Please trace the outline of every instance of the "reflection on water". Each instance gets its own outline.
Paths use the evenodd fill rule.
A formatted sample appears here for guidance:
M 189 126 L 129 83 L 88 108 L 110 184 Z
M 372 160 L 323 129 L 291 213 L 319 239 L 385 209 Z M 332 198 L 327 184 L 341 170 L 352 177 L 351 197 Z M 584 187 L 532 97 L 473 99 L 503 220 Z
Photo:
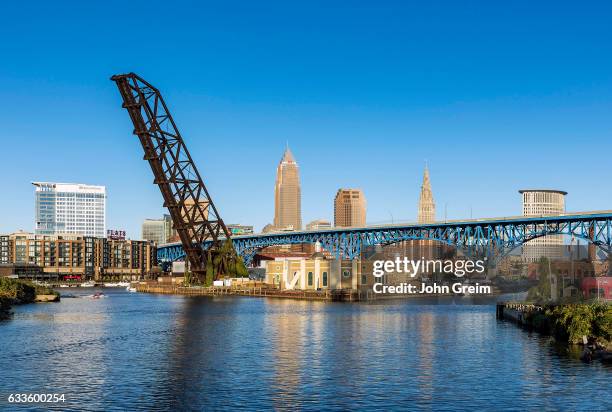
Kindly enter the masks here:
M 528 333 L 496 319 L 493 305 L 472 305 L 472 299 L 446 299 L 453 305 L 433 305 L 433 299 L 351 304 L 244 298 L 195 298 L 126 293 L 118 289 L 106 299 L 68 298 L 57 304 L 28 305 L 16 308 L 13 319 L 0 323 L 0 409 L 5 407 L 9 393 L 66 393 L 67 403 L 54 406 L 59 410 L 119 410 L 234 409 L 242 405 L 262 409 L 366 409 L 385 408 L 462 410 L 466 409 L 553 410 L 612 410 L 612 397 L 608 392 L 612 369 L 597 363 L 585 366 L 564 348 L 553 345 L 548 338 Z

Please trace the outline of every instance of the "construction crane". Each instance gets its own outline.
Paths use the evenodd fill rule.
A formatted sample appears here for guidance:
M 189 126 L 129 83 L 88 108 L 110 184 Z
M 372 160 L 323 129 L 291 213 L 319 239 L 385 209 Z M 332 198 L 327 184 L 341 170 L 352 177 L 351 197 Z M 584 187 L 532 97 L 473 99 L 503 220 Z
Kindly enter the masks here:
M 160 190 L 176 231 L 180 239 L 193 276 L 191 280 L 195 283 L 210 283 L 221 275 L 246 276 L 246 268 L 232 245 L 230 234 L 211 198 L 168 109 L 158 89 L 134 73 L 113 75 L 110 79 L 115 82 L 123 100 L 123 107 L 128 111 L 134 127 L 134 134 L 138 136 L 144 151 L 144 160 L 148 161 L 154 176 L 154 182 Z

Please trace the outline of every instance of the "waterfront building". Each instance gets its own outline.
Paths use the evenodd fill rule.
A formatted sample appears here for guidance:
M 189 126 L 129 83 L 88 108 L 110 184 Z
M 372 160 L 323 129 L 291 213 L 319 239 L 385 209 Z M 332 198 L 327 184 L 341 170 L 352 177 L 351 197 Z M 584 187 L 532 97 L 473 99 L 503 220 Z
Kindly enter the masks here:
M 0 235 L 0 264 L 8 264 L 9 262 L 9 236 L 5 235 Z
M 128 240 L 96 239 L 95 244 L 94 276 L 96 280 L 138 280 L 150 277 L 153 269 L 156 265 L 156 248 L 154 244 L 148 241 Z
M 145 219 L 142 225 L 141 235 L 141 239 L 153 242 L 157 245 L 167 243 L 167 220 L 163 219 Z
M 94 273 L 94 237 L 73 234 L 51 235 L 43 235 L 24 232 L 16 232 L 8 236 L 8 264 L 13 264 L 24 267 L 30 267 L 30 273 L 37 273 L 37 277 L 58 279 L 62 277 L 73 278 L 92 278 Z
M 306 225 L 306 230 L 310 231 L 314 231 L 331 229 L 332 227 L 331 222 L 327 221 L 329 220 L 317 219 L 319 220 L 314 220 L 310 222 Z
M 274 228 L 285 230 L 289 228 L 292 230 L 301 230 L 302 226 L 301 211 L 301 192 L 299 174 L 299 167 L 293 155 L 288 147 L 287 147 L 277 168 L 277 172 L 275 186 L 275 212 L 273 224 Z
M 249 235 L 254 233 L 254 229 L 253 226 L 248 225 L 234 224 L 228 224 L 227 227 L 228 230 L 232 236 L 237 235 L 235 236 L 242 235 Z
M 352 289 L 356 290 L 363 287 L 373 287 L 373 276 L 366 276 L 359 259 L 351 260 L 326 259 L 322 253 L 315 253 L 310 257 L 277 257 L 272 260 L 265 260 L 261 262 L 266 271 L 266 282 L 283 290 L 319 290 Z
M 0 242 L 6 241 L 7 259 L 0 261 L 2 267 L 1 274 L 45 280 L 92 279 L 120 278 L 127 280 L 136 280 L 146 278 L 156 264 L 156 248 L 152 242 L 128 240 L 115 240 L 70 234 L 52 235 L 43 235 L 24 232 L 18 232 L 0 237 Z
M 567 192 L 558 190 L 540 189 L 524 189 L 518 191 L 522 196 L 522 204 L 523 216 L 527 217 L 550 216 L 559 215 L 565 213 L 565 198 Z M 546 257 L 550 259 L 558 259 L 563 257 L 563 235 L 550 235 L 538 238 L 528 242 L 523 245 L 522 250 L 523 259 L 527 262 L 536 262 L 542 257 Z
M 337 191 L 334 202 L 334 227 L 364 227 L 366 224 L 366 199 L 361 189 L 344 189 L 342 188 Z
M 83 236 L 104 237 L 106 232 L 106 190 L 104 186 L 96 186 L 84 184 L 70 183 L 34 182 L 35 190 L 35 205 L 36 215 L 35 232 L 42 235 L 67 234 L 79 234 Z

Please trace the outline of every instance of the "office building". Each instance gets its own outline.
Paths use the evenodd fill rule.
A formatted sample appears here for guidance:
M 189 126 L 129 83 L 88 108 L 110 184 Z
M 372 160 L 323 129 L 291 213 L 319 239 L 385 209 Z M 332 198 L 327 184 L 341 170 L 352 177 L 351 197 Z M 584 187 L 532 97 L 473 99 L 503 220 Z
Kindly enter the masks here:
M 366 224 L 366 199 L 361 189 L 342 189 L 342 188 L 337 191 L 334 202 L 334 227 L 364 227 Z
M 167 220 L 163 219 L 145 219 L 142 225 L 141 234 L 141 238 L 144 240 L 153 242 L 157 245 L 167 243 Z
M 523 216 L 527 217 L 548 216 L 559 215 L 565 213 L 565 198 L 567 192 L 558 190 L 540 189 L 526 189 L 518 191 L 522 197 L 522 204 Z M 546 257 L 552 259 L 558 259 L 563 257 L 563 235 L 548 235 L 531 240 L 523 245 L 522 252 L 523 259 L 527 262 L 533 262 L 537 261 L 542 257 Z
M 398 257 L 407 257 L 411 259 L 419 259 L 424 258 L 429 259 L 440 258 L 442 251 L 442 243 L 431 240 L 409 240 L 385 246 L 384 252 L 393 258 Z M 424 224 L 435 222 L 435 212 L 436 208 L 431 183 L 429 170 L 427 165 L 425 165 L 417 207 L 417 223 Z M 428 277 L 433 275 L 433 273 L 427 273 L 421 270 L 417 274 L 418 277 Z
M 275 212 L 273 225 L 275 229 L 282 230 L 288 229 L 293 230 L 301 230 L 302 226 L 301 213 L 301 194 L 299 174 L 299 168 L 288 146 L 277 168 L 275 188 Z
M 35 190 L 35 213 L 36 217 L 35 228 L 37 234 L 45 235 L 62 234 L 76 234 L 84 236 L 104 237 L 106 232 L 106 190 L 104 186 L 95 186 L 83 184 L 66 183 L 34 182 Z
M 417 223 L 431 223 L 435 222 L 435 203 L 431 186 L 429 170 L 426 164 L 425 168 L 420 193 L 418 206 Z
M 165 226 L 165 238 L 166 242 L 170 242 L 179 241 L 177 232 L 174 228 L 174 226 L 170 215 L 168 214 L 164 214 L 163 217 L 164 222 Z

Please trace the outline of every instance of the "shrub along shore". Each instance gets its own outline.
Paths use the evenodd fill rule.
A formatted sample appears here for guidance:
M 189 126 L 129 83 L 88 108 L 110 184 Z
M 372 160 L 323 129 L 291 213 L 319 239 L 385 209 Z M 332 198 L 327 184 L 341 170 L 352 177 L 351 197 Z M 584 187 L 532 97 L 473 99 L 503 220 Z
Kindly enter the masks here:
M 0 317 L 4 317 L 7 316 L 12 305 L 31 303 L 36 301 L 38 296 L 44 295 L 49 296 L 56 296 L 55 300 L 59 300 L 59 293 L 47 287 L 21 280 L 3 277 L 0 277 Z
M 582 359 L 588 361 L 599 358 L 606 362 L 612 362 L 612 304 L 595 302 L 556 304 L 545 304 L 513 303 L 498 303 L 498 315 L 505 319 L 512 320 L 523 326 L 536 331 L 554 336 L 557 341 L 572 344 L 584 344 Z

